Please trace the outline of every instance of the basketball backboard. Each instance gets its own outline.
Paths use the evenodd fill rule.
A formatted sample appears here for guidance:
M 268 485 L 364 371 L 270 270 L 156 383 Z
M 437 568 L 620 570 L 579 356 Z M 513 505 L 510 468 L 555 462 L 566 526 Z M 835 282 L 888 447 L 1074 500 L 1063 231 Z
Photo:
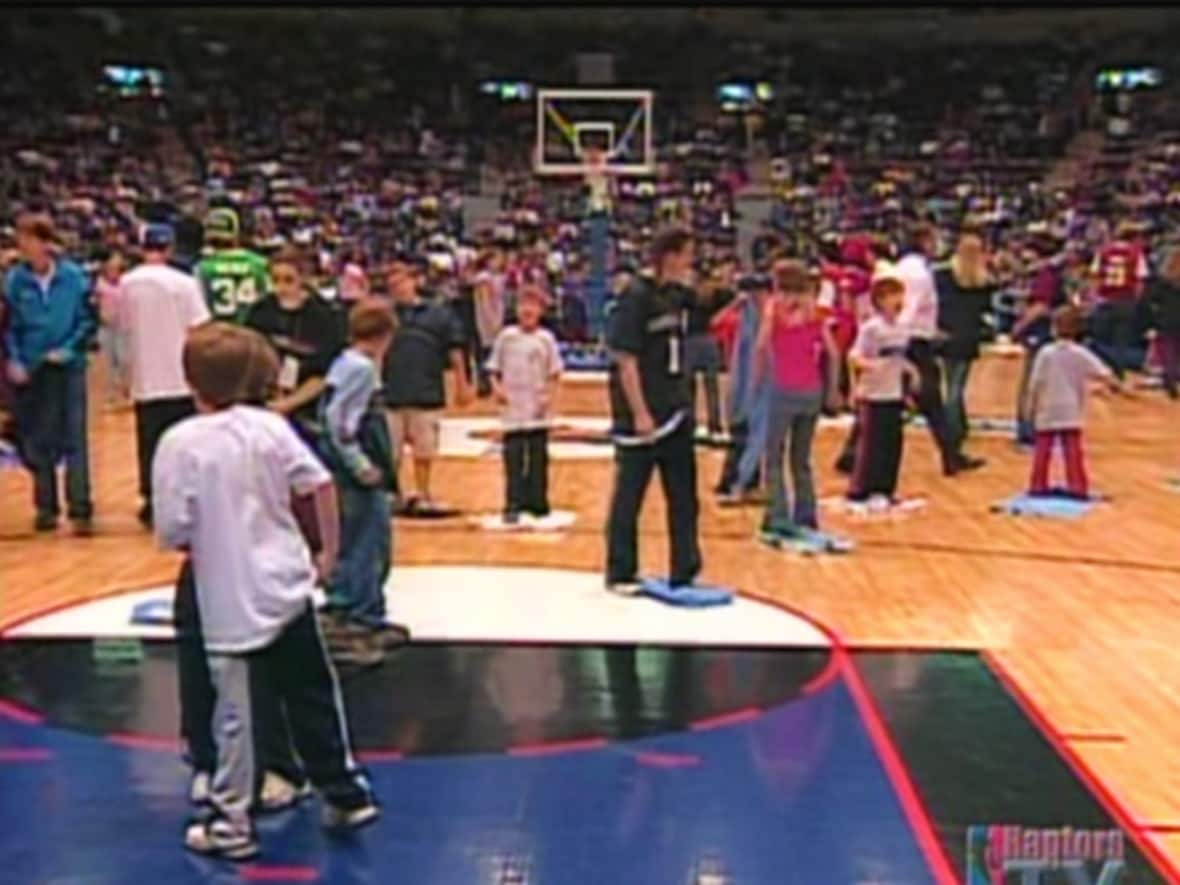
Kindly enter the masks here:
M 574 89 L 538 89 L 535 158 L 535 172 L 545 175 L 585 175 L 584 151 L 591 146 L 606 152 L 608 170 L 616 174 L 635 175 L 651 174 L 655 165 L 652 117 L 653 92 L 648 90 Z

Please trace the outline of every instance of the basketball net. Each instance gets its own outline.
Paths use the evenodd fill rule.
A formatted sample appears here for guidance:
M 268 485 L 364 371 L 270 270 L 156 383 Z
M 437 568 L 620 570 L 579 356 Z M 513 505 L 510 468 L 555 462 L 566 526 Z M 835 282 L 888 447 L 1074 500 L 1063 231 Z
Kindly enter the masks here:
M 584 153 L 585 172 L 584 178 L 588 188 L 588 208 L 591 213 L 608 213 L 611 208 L 611 199 L 609 175 L 606 152 L 598 148 L 587 148 Z

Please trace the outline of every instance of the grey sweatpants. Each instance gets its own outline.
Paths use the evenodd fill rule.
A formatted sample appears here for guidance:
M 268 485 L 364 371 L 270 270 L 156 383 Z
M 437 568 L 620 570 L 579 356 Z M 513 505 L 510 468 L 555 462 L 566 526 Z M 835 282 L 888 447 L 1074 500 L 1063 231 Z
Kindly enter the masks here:
M 213 714 L 213 732 L 217 755 L 217 765 L 211 787 L 211 802 L 222 816 L 239 832 L 250 832 L 250 810 L 255 776 L 250 695 L 251 659 L 241 655 L 208 654 L 208 665 L 216 699 Z

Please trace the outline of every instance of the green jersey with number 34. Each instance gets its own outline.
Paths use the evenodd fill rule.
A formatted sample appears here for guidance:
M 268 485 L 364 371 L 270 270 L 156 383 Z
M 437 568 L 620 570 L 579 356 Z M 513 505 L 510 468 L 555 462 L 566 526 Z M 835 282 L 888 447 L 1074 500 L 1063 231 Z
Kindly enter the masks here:
M 215 319 L 243 324 L 251 306 L 269 292 L 268 262 L 263 256 L 246 249 L 235 248 L 216 252 L 202 259 L 195 270 L 200 281 L 211 313 Z

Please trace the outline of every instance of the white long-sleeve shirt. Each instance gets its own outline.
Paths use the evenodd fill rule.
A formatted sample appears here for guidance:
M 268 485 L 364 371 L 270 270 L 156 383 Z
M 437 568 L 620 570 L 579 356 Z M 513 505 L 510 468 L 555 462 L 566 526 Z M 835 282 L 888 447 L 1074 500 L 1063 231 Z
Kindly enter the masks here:
M 895 269 L 905 286 L 904 304 L 898 321 L 910 331 L 911 339 L 931 340 L 936 337 L 938 329 L 938 298 L 935 280 L 926 257 L 915 252 L 907 255 L 898 262 Z

